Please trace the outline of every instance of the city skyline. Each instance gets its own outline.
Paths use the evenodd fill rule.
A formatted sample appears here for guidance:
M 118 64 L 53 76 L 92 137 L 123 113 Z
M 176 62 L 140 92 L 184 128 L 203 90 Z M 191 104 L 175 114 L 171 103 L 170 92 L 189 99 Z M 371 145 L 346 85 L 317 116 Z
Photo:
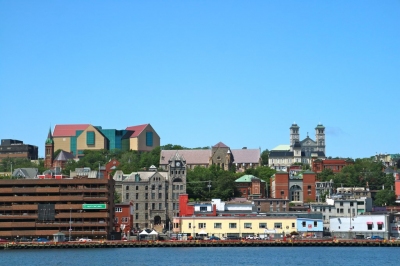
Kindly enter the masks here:
M 0 107 L 2 121 L 0 139 L 16 139 L 39 147 L 39 157 L 44 157 L 44 145 L 48 131 L 58 124 L 89 124 L 106 128 L 124 128 L 128 125 L 151 124 L 161 139 L 161 145 L 178 144 L 189 148 L 211 146 L 221 141 L 231 148 L 257 148 L 270 150 L 281 144 L 289 144 L 290 126 L 294 123 L 300 126 L 300 138 L 315 137 L 315 127 L 320 123 L 326 127 L 326 156 L 336 157 L 365 158 L 380 153 L 399 154 L 398 124 L 395 119 L 395 96 L 400 84 L 400 34 L 398 30 L 400 2 L 391 0 L 383 2 L 357 0 L 350 2 L 288 1 L 276 2 L 254 1 L 189 2 L 179 1 L 154 2 L 74 1 L 67 2 L 29 1 L 0 1 L 0 89 L 3 101 Z

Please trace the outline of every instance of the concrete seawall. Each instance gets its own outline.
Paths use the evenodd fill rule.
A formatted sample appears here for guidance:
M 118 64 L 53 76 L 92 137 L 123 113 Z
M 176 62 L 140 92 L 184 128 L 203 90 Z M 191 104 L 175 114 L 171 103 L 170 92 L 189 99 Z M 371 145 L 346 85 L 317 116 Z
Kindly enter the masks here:
M 311 246 L 336 247 L 340 246 L 369 247 L 400 247 L 400 241 L 385 240 L 381 241 L 367 240 L 309 240 L 287 241 L 249 241 L 239 240 L 237 241 L 126 241 L 72 242 L 51 242 L 39 243 L 35 242 L 17 243 L 13 242 L 5 243 L 0 243 L 0 249 L 4 250 L 11 249 L 63 249 L 86 248 L 140 248 L 144 247 L 148 248 L 153 247 L 164 247 L 168 248 L 177 247 L 304 247 Z

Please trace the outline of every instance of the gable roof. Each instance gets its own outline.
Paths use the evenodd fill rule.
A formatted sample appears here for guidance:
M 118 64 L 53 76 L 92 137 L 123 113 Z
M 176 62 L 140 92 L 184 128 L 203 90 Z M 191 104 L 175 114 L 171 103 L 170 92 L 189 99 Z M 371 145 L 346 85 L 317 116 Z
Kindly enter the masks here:
M 72 124 L 68 125 L 56 125 L 54 129 L 53 136 L 54 137 L 68 137 L 75 136 L 77 130 L 85 130 L 88 126 L 89 128 L 90 124 Z
M 174 157 L 177 153 L 181 156 L 186 160 L 186 164 L 193 165 L 193 164 L 204 165 L 208 165 L 211 154 L 211 150 L 209 149 L 205 149 L 207 150 L 163 150 L 161 151 L 160 162 L 161 165 L 166 165 L 170 159 Z
M 74 155 L 71 153 L 67 152 L 63 150 L 57 155 L 57 157 L 53 160 L 56 161 L 67 161 L 71 159 L 74 159 Z
M 233 163 L 259 163 L 260 161 L 260 150 L 258 149 L 237 149 L 235 150 L 231 150 L 233 157 Z
M 36 178 L 37 175 L 39 174 L 38 169 L 39 168 L 18 168 L 13 171 L 12 176 L 17 177 L 29 179 Z
M 212 147 L 213 148 L 219 148 L 217 147 L 222 148 L 230 148 L 228 146 L 221 142 L 219 142 Z
M 128 135 L 131 134 L 129 137 L 130 138 L 134 138 L 138 137 L 149 124 L 142 124 L 144 125 L 131 126 L 126 128 L 126 130 L 130 131 L 132 132 L 127 133 L 126 137 L 128 137 Z
M 235 180 L 235 182 L 239 183 L 240 182 L 246 182 L 244 183 L 252 182 L 253 179 L 257 179 L 261 180 L 261 182 L 265 183 L 265 181 L 260 179 L 261 178 L 258 178 L 253 175 L 245 175 Z

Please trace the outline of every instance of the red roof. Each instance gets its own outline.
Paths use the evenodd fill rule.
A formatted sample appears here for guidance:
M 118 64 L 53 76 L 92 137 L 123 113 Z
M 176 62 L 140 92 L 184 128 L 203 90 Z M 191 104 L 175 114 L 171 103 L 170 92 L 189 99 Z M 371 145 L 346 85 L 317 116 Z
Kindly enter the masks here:
M 131 126 L 126 128 L 126 130 L 133 131 L 133 134 L 129 137 L 131 138 L 135 138 L 139 136 L 140 134 L 149 124 L 142 124 L 144 125 Z
M 77 130 L 85 130 L 88 126 L 89 128 L 90 124 L 72 124 L 68 125 L 56 125 L 54 129 L 53 136 L 54 137 L 64 137 L 75 136 Z

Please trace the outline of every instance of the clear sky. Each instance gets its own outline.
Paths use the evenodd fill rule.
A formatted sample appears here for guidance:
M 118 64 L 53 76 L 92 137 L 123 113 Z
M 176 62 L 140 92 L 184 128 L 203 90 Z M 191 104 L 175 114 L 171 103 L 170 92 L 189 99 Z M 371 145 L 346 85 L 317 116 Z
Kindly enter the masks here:
M 315 137 L 315 127 L 321 122 L 326 128 L 326 156 L 364 158 L 380 153 L 400 153 L 399 101 L 400 81 L 400 0 L 278 1 L 123 1 L 62 1 L 0 0 L 0 139 L 17 139 L 39 147 L 39 156 L 44 156 L 44 144 L 49 128 L 59 124 L 75 124 L 86 123 L 105 128 L 124 129 L 128 126 L 150 123 L 161 138 L 161 144 L 177 144 L 187 147 L 211 146 L 221 141 L 233 149 L 250 148 L 272 149 L 280 144 L 289 144 L 289 128 L 295 121 L 300 127 L 300 138 Z

